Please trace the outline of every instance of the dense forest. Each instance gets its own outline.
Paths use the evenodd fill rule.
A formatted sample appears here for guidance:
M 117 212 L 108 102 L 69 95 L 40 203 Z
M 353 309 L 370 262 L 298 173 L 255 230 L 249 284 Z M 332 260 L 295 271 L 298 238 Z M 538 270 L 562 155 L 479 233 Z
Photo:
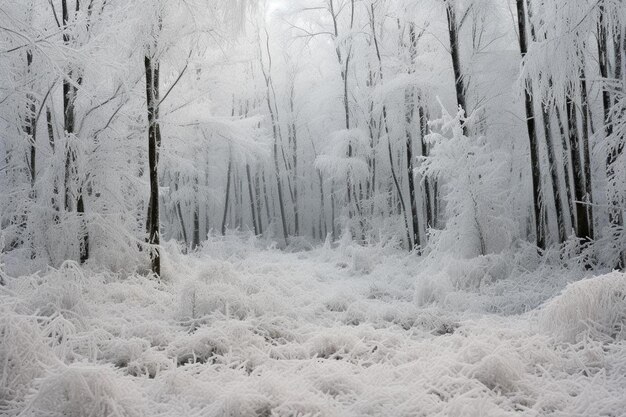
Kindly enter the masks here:
M 0 414 L 27 416 L 336 416 L 622 415 L 626 324 L 626 257 L 626 5 L 623 0 L 1 0 L 0 5 L 0 273 Z M 171 391 L 193 383 L 211 393 L 207 404 Z M 366 370 L 366 362 L 384 374 L 391 390 L 372 395 L 377 379 Z M 273 395 L 256 385 L 255 368 L 271 373 Z M 82 404 L 83 387 L 95 396 L 94 409 Z M 441 375 L 464 378 L 459 386 L 445 385 Z M 292 390 L 288 384 L 311 386 L 311 391 Z M 408 398 L 411 390 L 428 397 Z M 151 379 L 132 383 L 129 376 Z
M 264 3 L 184 1 L 13 1 L 2 5 L 2 150 L 2 233 L 4 250 L 31 257 L 39 266 L 71 259 L 115 264 L 120 253 L 137 260 L 147 251 L 157 260 L 160 240 L 176 239 L 192 250 L 210 235 L 238 230 L 272 238 L 282 247 L 345 237 L 365 244 L 392 240 L 409 251 L 450 250 L 464 257 L 500 252 L 526 241 L 541 249 L 560 248 L 586 257 L 589 265 L 623 266 L 623 218 L 626 177 L 623 150 L 626 130 L 624 6 L 620 0 L 550 2 L 542 1 L 277 1 Z

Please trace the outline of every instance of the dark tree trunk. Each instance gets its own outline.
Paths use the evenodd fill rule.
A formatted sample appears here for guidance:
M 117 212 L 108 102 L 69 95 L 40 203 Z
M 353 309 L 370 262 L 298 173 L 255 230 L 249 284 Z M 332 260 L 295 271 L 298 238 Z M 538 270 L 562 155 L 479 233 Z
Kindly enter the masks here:
M 66 75 L 63 82 L 64 129 L 68 139 L 72 137 L 75 133 L 75 111 L 74 104 L 78 91 L 76 85 L 82 85 L 82 77 L 77 75 L 70 69 Z M 89 258 L 89 237 L 84 217 L 85 207 L 81 184 L 77 191 L 76 211 L 80 219 L 80 262 L 83 263 Z M 65 173 L 65 209 L 68 211 L 72 209 L 72 197 L 69 184 L 73 167 L 76 163 L 76 153 L 72 146 L 67 143 L 66 148 Z M 68 32 L 69 14 L 67 0 L 62 0 L 63 39 L 65 46 L 70 45 L 71 39 Z M 80 8 L 80 1 L 76 0 L 75 9 L 78 12 Z
M 30 143 L 29 166 L 31 185 L 31 198 L 35 198 L 36 166 L 36 104 L 34 95 L 29 92 L 26 96 L 27 107 L 26 105 L 26 114 L 24 120 L 24 131 L 27 136 Z M 33 60 L 33 56 L 31 51 L 28 51 L 26 55 L 27 61 L 27 73 L 30 74 Z
M 253 186 L 250 168 L 249 164 L 246 164 L 246 173 L 248 185 L 248 191 L 250 204 L 251 214 L 252 221 L 255 234 L 257 236 L 261 234 L 259 230 L 258 224 L 257 224 L 255 203 L 256 199 L 253 192 Z
M 585 201 L 585 181 L 583 169 L 581 161 L 580 142 L 579 132 L 578 134 L 576 107 L 574 100 L 574 91 L 568 93 L 566 110 L 567 114 L 569 134 L 569 140 L 572 165 L 574 176 L 574 191 L 576 215 L 576 236 L 585 241 L 589 241 L 590 237 L 590 232 Z
M 159 118 L 159 62 L 146 54 L 144 61 L 146 84 L 147 111 L 148 121 L 148 154 L 149 164 L 150 194 L 147 225 L 148 243 L 152 245 L 151 264 L 151 270 L 158 278 L 161 274 L 160 247 L 159 187 L 158 172 L 159 149 L 161 141 L 161 137 L 158 116 Z
M 198 198 L 199 192 L 199 180 L 197 175 L 194 180 L 194 190 L 195 198 L 194 202 L 193 223 L 193 228 L 192 249 L 195 250 L 199 246 L 200 242 L 200 222 L 199 218 L 200 206 Z
M 551 179 L 552 188 L 558 227 L 559 243 L 564 243 L 567 237 L 564 213 L 560 188 L 559 174 L 556 165 L 557 163 L 554 148 L 554 141 L 550 124 L 551 117 L 550 112 L 546 103 L 541 103 L 542 113 L 542 117 L 546 146 L 548 159 L 548 163 Z
M 259 235 L 263 234 L 262 208 L 261 190 L 260 181 L 258 173 L 255 173 L 255 188 L 256 204 L 257 218 L 257 222 L 259 230 Z
M 413 135 L 415 108 L 415 87 L 410 87 L 405 93 L 406 150 L 407 170 L 412 225 L 413 237 L 412 250 L 421 247 L 419 220 L 417 206 L 417 199 L 415 185 L 414 160 L 413 151 Z M 414 66 L 417 55 L 417 38 L 415 26 L 412 22 L 409 26 L 409 45 L 410 61 L 409 74 L 414 73 Z
M 426 225 L 426 229 L 435 227 L 434 220 L 434 215 L 433 200 L 431 194 L 431 181 L 427 176 L 424 180 L 424 184 L 423 188 L 425 197 Z M 426 141 L 427 129 L 427 115 L 421 102 L 418 109 L 420 132 L 421 152 L 423 157 L 427 157 L 429 153 Z
M 591 169 L 591 161 L 589 139 L 589 108 L 585 64 L 584 59 L 581 59 L 581 76 L 579 85 L 581 93 L 581 111 L 582 133 L 583 172 L 585 179 L 585 199 L 589 231 L 589 239 L 594 240 L 594 226 L 592 178 Z
M 570 217 L 570 224 L 572 229 L 575 229 L 576 225 L 575 212 L 571 180 L 571 172 L 570 149 L 568 142 L 568 135 L 565 128 L 560 110 L 558 106 L 554 107 L 562 145 L 563 153 L 564 174 L 566 194 Z
M 180 225 L 181 232 L 185 246 L 186 251 L 189 246 L 189 242 L 183 214 L 182 209 L 179 198 L 175 203 L 176 217 L 177 215 Z M 180 173 L 176 173 L 174 181 L 174 185 L 175 195 L 178 195 L 179 186 L 180 178 Z
M 226 228 L 227 218 L 230 201 L 230 196 L 232 173 L 232 156 L 229 148 L 229 161 L 227 171 L 227 177 L 226 190 L 221 228 L 221 233 L 224 237 L 226 233 Z
M 458 29 L 454 7 L 456 6 L 450 1 L 446 1 L 446 9 L 450 47 L 450 53 L 451 55 L 455 80 L 455 88 L 457 101 L 457 105 L 467 113 L 468 111 L 466 102 L 465 89 L 461 65 L 458 34 Z M 465 136 L 468 135 L 467 127 L 464 122 L 462 129 Z
M 290 91 L 290 96 L 289 103 L 291 116 L 290 133 L 290 139 L 292 146 L 292 168 L 293 174 L 292 178 L 293 188 L 293 197 L 292 195 L 293 202 L 295 235 L 299 237 L 300 231 L 300 219 L 298 195 L 298 136 L 297 127 L 295 121 L 295 89 L 293 84 Z
M 544 233 L 542 228 L 541 215 L 542 186 L 541 183 L 541 171 L 536 127 L 535 120 L 532 88 L 529 84 L 525 89 L 525 112 L 529 141 L 533 195 L 533 207 L 535 224 L 536 244 L 539 249 L 545 250 L 546 246 Z M 527 42 L 526 19 L 524 8 L 524 0 L 516 0 L 518 23 L 520 50 L 522 58 L 526 56 L 528 49 Z
M 608 39 L 605 4 L 605 0 L 601 0 L 598 5 L 599 13 L 597 41 L 599 70 L 604 83 L 602 91 L 602 97 L 604 121 L 605 129 L 604 127 L 605 139 L 613 135 L 613 122 L 611 119 L 611 97 L 607 83 L 609 76 Z M 609 188 L 609 194 L 608 198 L 610 206 L 609 211 L 609 221 L 614 234 L 617 235 L 623 226 L 623 214 L 617 193 Z M 606 174 L 610 183 L 615 175 L 615 164 L 619 157 L 623 151 L 623 146 L 618 144 L 618 147 L 609 149 L 606 161 Z M 621 269 L 625 267 L 625 252 L 621 251 L 617 267 Z

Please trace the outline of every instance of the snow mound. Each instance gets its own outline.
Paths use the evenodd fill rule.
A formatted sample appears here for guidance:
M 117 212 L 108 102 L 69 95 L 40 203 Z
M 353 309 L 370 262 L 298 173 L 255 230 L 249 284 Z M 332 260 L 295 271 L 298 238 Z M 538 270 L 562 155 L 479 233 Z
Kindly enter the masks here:
M 587 337 L 597 340 L 609 342 L 626 340 L 626 274 L 617 272 L 588 279 L 571 284 L 558 296 L 546 304 L 540 313 L 539 322 L 543 329 L 561 341 L 571 343 L 576 343 Z

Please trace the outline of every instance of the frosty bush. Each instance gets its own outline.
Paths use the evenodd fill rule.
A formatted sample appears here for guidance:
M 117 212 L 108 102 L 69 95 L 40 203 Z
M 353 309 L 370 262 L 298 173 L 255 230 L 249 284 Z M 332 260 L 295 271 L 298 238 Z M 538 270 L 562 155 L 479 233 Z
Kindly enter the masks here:
M 54 356 L 44 338 L 40 327 L 32 317 L 21 316 L 1 308 L 0 316 L 0 412 L 8 407 L 9 402 L 23 397 L 33 380 L 42 375 L 46 366 L 54 362 Z
M 69 318 L 79 319 L 87 314 L 89 310 L 88 304 L 86 303 L 82 292 L 87 281 L 84 272 L 76 262 L 70 261 L 65 261 L 58 270 L 53 270 L 41 278 L 35 277 L 29 278 L 36 283 L 37 287 L 30 295 L 29 299 L 31 311 L 36 312 L 43 316 L 52 316 L 56 314 L 60 314 L 65 315 Z
M 539 319 L 542 328 L 562 341 L 572 343 L 578 342 L 587 337 L 603 341 L 626 340 L 626 274 L 617 272 L 588 279 L 571 284 L 564 290 L 562 294 L 546 304 L 540 314 Z
M 432 133 L 426 137 L 433 147 L 429 156 L 424 158 L 419 171 L 424 177 L 439 178 L 441 182 L 447 220 L 444 230 L 432 231 L 432 247 L 467 257 L 497 253 L 511 246 L 515 231 L 510 210 L 507 205 L 509 185 L 507 181 L 508 155 L 496 147 L 498 142 L 495 138 L 481 137 L 469 137 L 464 134 L 462 126 L 467 122 L 462 109 L 452 117 L 442 105 L 442 118 L 431 122 L 432 127 L 439 128 L 439 133 Z
M 49 417 L 53 416 L 76 417 L 136 417 L 143 416 L 143 403 L 141 395 L 136 389 L 131 381 L 122 379 L 109 367 L 78 364 L 68 366 L 64 366 L 54 370 L 37 382 L 37 392 L 32 395 L 21 415 L 25 417 Z

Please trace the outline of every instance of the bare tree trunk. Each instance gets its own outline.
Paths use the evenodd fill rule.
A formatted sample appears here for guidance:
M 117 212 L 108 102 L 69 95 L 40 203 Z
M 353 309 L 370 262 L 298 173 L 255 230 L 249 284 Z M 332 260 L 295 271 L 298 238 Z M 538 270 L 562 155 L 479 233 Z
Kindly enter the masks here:
M 449 0 L 446 3 L 446 10 L 448 26 L 448 30 L 450 45 L 450 53 L 451 55 L 455 80 L 455 88 L 457 101 L 457 105 L 467 113 L 468 111 L 466 101 L 464 81 L 461 67 L 458 34 L 458 28 L 456 20 L 456 14 L 454 8 L 454 4 Z M 465 136 L 468 135 L 467 127 L 464 122 L 462 129 Z
M 180 200 L 175 201 L 175 206 L 176 216 L 179 221 L 181 232 L 186 250 L 189 246 L 189 243 L 183 215 Z M 180 173 L 176 173 L 174 180 L 174 189 L 176 195 L 179 189 Z
M 278 146 L 279 134 L 279 128 L 277 117 L 274 110 L 271 98 L 272 88 L 272 78 L 271 74 L 272 66 L 272 61 L 269 46 L 269 36 L 266 31 L 267 38 L 266 49 L 268 56 L 268 66 L 267 71 L 265 68 L 260 46 L 260 37 L 259 40 L 259 57 L 266 85 L 266 101 L 270 115 L 273 137 L 273 157 L 277 188 L 281 221 L 284 243 L 288 246 L 288 237 L 289 233 L 288 229 L 284 204 L 284 200 L 280 169 L 279 164 Z
M 525 106 L 526 120 L 529 139 L 531 166 L 533 197 L 533 203 L 535 226 L 536 240 L 536 244 L 539 249 L 545 250 L 546 246 L 545 237 L 541 224 L 541 203 L 542 197 L 541 170 L 539 154 L 539 149 L 536 130 L 533 99 L 531 86 L 527 85 L 525 89 Z M 520 49 L 522 59 L 526 56 L 528 50 L 527 43 L 526 18 L 524 7 L 524 0 L 516 0 Z
M 412 234 L 413 241 L 412 250 L 421 247 L 419 220 L 417 206 L 417 199 L 415 185 L 414 160 L 413 151 L 413 135 L 412 131 L 414 123 L 415 105 L 416 107 L 415 96 L 415 87 L 410 87 L 405 93 L 406 150 L 407 170 L 412 226 L 413 236 Z M 418 37 L 415 30 L 415 23 L 409 23 L 409 43 L 410 63 L 409 74 L 413 74 L 415 62 L 417 55 L 417 45 Z
M 159 278 L 161 274 L 160 247 L 160 230 L 159 197 L 158 163 L 161 138 L 159 122 L 159 63 L 146 53 L 144 60 L 146 83 L 147 112 L 148 116 L 148 151 L 150 186 L 150 195 L 148 211 L 148 243 L 153 246 L 151 257 L 152 258 L 151 267 L 152 272 Z
M 73 71 L 69 70 L 67 75 L 64 79 L 63 86 L 64 129 L 68 138 L 75 134 L 75 111 L 74 104 L 77 94 L 77 87 L 69 81 L 74 77 Z M 89 258 L 89 238 L 84 218 L 85 208 L 82 189 L 82 184 L 77 191 L 76 211 L 80 219 L 80 262 L 83 263 Z M 69 183 L 72 170 L 72 166 L 76 164 L 76 153 L 68 143 L 66 151 L 65 172 L 65 209 L 70 211 L 72 207 Z M 69 14 L 67 0 L 62 0 L 62 17 L 64 29 L 63 39 L 65 46 L 70 45 L 71 39 L 68 32 Z M 82 85 L 82 77 L 80 76 L 73 80 L 75 84 Z M 75 7 L 77 13 L 80 8 L 80 1 L 76 0 Z
M 228 211 L 230 203 L 230 195 L 232 172 L 232 158 L 231 149 L 229 145 L 229 161 L 227 171 L 227 177 L 226 190 L 221 228 L 221 233 L 224 237 L 226 233 L 226 227 Z
M 24 131 L 30 142 L 29 166 L 31 185 L 31 198 L 35 198 L 36 166 L 36 104 L 34 95 L 29 92 L 26 96 L 26 100 L 27 104 L 26 109 L 26 115 L 24 119 Z M 30 74 L 33 60 L 32 52 L 29 50 L 26 55 L 27 61 L 27 73 Z
M 424 180 L 424 184 L 423 187 L 425 198 L 424 202 L 426 214 L 426 230 L 431 227 L 435 227 L 433 201 L 432 201 L 430 180 L 427 176 Z M 422 156 L 428 156 L 428 147 L 426 143 L 427 127 L 427 116 L 421 101 L 418 108 L 418 112 L 420 131 L 420 140 Z
M 292 178 L 293 193 L 294 227 L 295 227 L 294 234 L 299 237 L 300 231 L 300 226 L 298 192 L 298 138 L 297 127 L 295 121 L 295 88 L 292 83 L 290 91 L 289 103 L 291 116 L 290 133 L 290 138 L 292 146 L 292 165 L 293 179 Z
M 589 106 L 587 88 L 585 64 L 583 56 L 581 52 L 581 76 L 579 85 L 581 93 L 581 107 L 582 137 L 583 169 L 585 180 L 585 196 L 584 201 L 586 205 L 589 231 L 589 239 L 594 240 L 594 225 L 593 202 L 593 186 L 591 168 L 591 163 L 589 139 Z
M 549 105 L 540 98 L 542 119 L 544 134 L 548 159 L 548 167 L 550 175 L 554 202 L 555 202 L 555 212 L 557 220 L 557 225 L 560 245 L 567 240 L 567 234 L 565 222 L 565 214 L 563 210 L 559 171 L 557 167 L 557 161 L 554 149 L 554 140 L 552 134 L 551 122 L 552 118 Z M 528 21 L 528 25 L 530 29 L 530 36 L 533 41 L 537 40 L 534 26 L 532 22 L 533 13 L 532 12 L 532 1 L 526 0 L 526 8 Z M 547 211 L 543 217 L 544 226 L 544 230 L 548 230 L 548 215 Z M 549 84 L 552 85 L 552 79 L 549 79 Z
M 543 125 L 547 152 L 548 156 L 548 163 L 551 179 L 552 188 L 558 227 L 559 243 L 564 243 L 567 238 L 566 228 L 560 188 L 559 174 L 556 165 L 556 156 L 554 150 L 554 146 L 551 127 L 550 124 L 551 117 L 547 103 L 541 103 Z
M 261 234 L 258 226 L 256 217 L 255 198 L 253 191 L 253 187 L 251 175 L 250 168 L 249 164 L 246 164 L 246 173 L 248 185 L 248 191 L 250 204 L 251 214 L 252 221 L 255 234 L 257 237 Z
M 611 97 L 608 86 L 606 84 L 609 78 L 608 39 L 605 4 L 605 0 L 601 0 L 598 4 L 599 15 L 597 41 L 598 53 L 598 59 L 600 74 L 604 82 L 602 94 L 605 139 L 613 135 L 613 126 L 611 118 Z M 616 239 L 618 231 L 623 228 L 623 214 L 617 193 L 609 188 L 609 194 L 608 198 L 610 206 L 609 211 L 609 221 Z M 620 145 L 616 148 L 609 149 L 606 161 L 606 174 L 609 182 L 615 177 L 615 164 L 619 157 L 623 151 L 623 147 Z M 621 251 L 617 267 L 621 269 L 625 267 L 626 259 L 625 251 Z
M 565 128 L 560 110 L 558 106 L 554 106 L 557 122 L 562 143 L 563 155 L 564 175 L 567 201 L 569 209 L 571 229 L 575 229 L 576 225 L 575 207 L 574 205 L 571 181 L 571 173 L 570 150 L 568 143 L 568 135 Z
M 259 231 L 259 235 L 263 235 L 262 209 L 261 191 L 259 175 L 255 172 L 255 190 L 256 204 L 257 216 L 257 220 Z
M 576 106 L 573 100 L 574 92 L 570 91 L 567 97 L 567 114 L 571 157 L 574 176 L 574 192 L 577 224 L 576 231 L 576 236 L 585 241 L 590 241 L 590 232 L 585 201 L 585 181 L 583 169 L 581 162 L 580 141 L 577 124 Z

